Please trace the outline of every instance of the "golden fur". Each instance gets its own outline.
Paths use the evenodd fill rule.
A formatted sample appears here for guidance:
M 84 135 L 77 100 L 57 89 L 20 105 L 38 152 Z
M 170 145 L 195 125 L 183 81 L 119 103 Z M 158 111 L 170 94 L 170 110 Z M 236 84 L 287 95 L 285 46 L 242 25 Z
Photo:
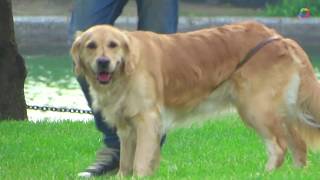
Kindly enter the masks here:
M 235 68 L 251 49 L 264 40 L 272 36 L 278 35 L 275 31 L 255 22 L 246 22 L 191 32 L 166 35 L 140 31 L 132 32 L 123 31 L 113 27 L 105 25 L 95 26 L 78 35 L 73 44 L 71 52 L 75 65 L 76 74 L 85 76 L 90 86 L 90 92 L 93 99 L 93 110 L 102 112 L 108 124 L 116 127 L 120 139 L 121 149 L 119 175 L 127 175 L 133 173 L 139 176 L 151 175 L 159 163 L 160 155 L 160 138 L 170 128 L 187 121 L 197 121 L 212 115 L 213 111 L 220 110 L 229 104 L 234 105 L 245 123 L 256 130 L 266 143 L 269 159 L 266 165 L 266 170 L 273 170 L 282 164 L 288 146 L 292 151 L 295 165 L 303 167 L 306 163 L 307 144 L 317 145 L 320 138 L 318 129 L 314 127 L 320 120 L 320 87 L 307 56 L 300 46 L 292 40 L 283 38 L 268 44 L 258 51 L 251 59 L 238 69 Z M 103 84 L 96 79 L 100 72 L 96 60 L 102 57 L 110 62 L 106 71 L 112 79 Z

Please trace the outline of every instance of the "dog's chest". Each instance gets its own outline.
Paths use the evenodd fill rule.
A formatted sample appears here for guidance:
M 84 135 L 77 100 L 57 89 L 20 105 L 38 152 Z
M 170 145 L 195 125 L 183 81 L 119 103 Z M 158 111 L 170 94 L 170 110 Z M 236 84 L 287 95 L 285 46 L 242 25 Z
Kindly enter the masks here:
M 114 127 L 118 125 L 121 121 L 129 119 L 151 107 L 154 103 L 154 96 L 150 95 L 151 93 L 144 88 L 141 88 L 140 84 L 139 84 L 125 88 L 124 86 L 116 86 L 112 88 L 101 91 L 97 91 L 92 88 L 90 92 L 93 100 L 92 106 L 93 110 L 101 112 L 104 119 L 109 125 Z
M 123 118 L 123 114 L 125 101 L 125 93 L 119 90 L 110 91 L 106 91 L 102 93 L 96 91 L 92 89 L 90 92 L 91 92 L 92 100 L 93 100 L 92 105 L 93 110 L 97 112 L 101 112 L 102 115 L 104 119 L 108 124 L 109 125 L 113 127 L 116 125 L 116 122 Z

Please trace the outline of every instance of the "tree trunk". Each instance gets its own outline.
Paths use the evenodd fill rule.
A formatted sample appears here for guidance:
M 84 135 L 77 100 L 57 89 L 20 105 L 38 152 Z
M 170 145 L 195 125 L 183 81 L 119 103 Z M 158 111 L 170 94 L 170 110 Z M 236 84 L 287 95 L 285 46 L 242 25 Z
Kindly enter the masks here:
M 14 27 L 12 11 L 11 0 L 0 0 L 0 120 L 27 120 L 26 104 L 24 94 L 24 83 L 26 76 L 26 70 L 23 58 L 18 52 L 14 34 Z

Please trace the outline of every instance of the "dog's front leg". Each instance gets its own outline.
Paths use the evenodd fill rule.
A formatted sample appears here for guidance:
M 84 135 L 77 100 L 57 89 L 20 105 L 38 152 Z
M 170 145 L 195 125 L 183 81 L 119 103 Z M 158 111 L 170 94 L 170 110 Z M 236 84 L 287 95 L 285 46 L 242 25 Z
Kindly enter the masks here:
M 122 127 L 118 128 L 117 132 L 120 140 L 120 165 L 119 169 L 118 176 L 124 176 L 131 175 L 133 171 L 133 163 L 135 150 L 136 144 L 136 134 L 133 128 L 129 126 L 124 126 L 126 127 Z
M 152 175 L 154 170 L 158 166 L 160 159 L 160 147 L 161 129 L 161 125 L 159 113 L 156 111 L 143 112 L 145 113 L 140 114 L 139 118 L 134 121 L 135 126 L 137 134 L 137 142 L 134 163 L 134 174 L 138 176 L 145 176 Z

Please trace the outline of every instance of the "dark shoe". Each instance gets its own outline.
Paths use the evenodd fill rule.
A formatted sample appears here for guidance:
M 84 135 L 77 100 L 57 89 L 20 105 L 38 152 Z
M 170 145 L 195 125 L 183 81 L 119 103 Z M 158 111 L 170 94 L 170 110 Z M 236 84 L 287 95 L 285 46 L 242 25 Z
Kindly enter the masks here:
M 78 174 L 79 177 L 90 178 L 88 177 L 98 176 L 111 172 L 118 170 L 119 166 L 119 150 L 112 149 L 107 147 L 105 147 L 98 151 L 97 156 L 96 162 L 95 162 L 91 165 L 84 171 L 79 173 Z

